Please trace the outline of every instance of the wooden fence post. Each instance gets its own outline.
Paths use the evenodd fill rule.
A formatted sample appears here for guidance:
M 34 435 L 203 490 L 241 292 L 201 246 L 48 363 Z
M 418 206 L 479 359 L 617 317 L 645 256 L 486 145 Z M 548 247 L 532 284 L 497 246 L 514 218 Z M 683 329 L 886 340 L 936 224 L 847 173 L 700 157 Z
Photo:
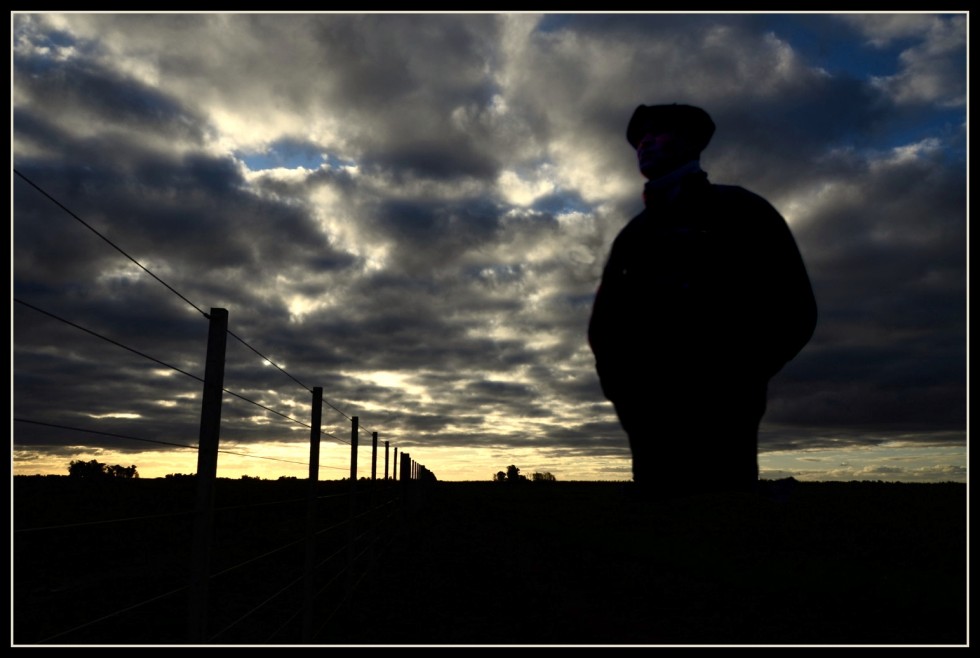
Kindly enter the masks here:
M 408 453 L 402 452 L 400 464 L 400 494 L 402 501 L 402 516 L 405 521 L 406 537 L 406 541 L 411 543 L 412 539 L 412 524 L 409 517 L 411 516 L 412 495 L 410 483 L 411 473 L 411 459 Z
M 356 483 L 357 477 L 357 462 L 358 440 L 358 432 L 359 418 L 355 415 L 351 420 L 352 425 L 351 436 L 351 451 L 350 474 L 351 483 Z M 352 484 L 351 490 L 353 493 L 354 487 Z
M 377 468 L 378 438 L 378 432 L 374 431 L 372 435 L 372 446 L 371 479 L 366 503 L 368 512 L 365 518 L 365 522 L 368 530 L 365 534 L 368 545 L 368 569 L 373 570 L 376 562 L 376 543 L 380 536 L 379 524 L 378 493 L 376 480 Z
M 347 596 L 352 594 L 354 579 L 354 564 L 356 560 L 356 550 L 355 546 L 356 534 L 355 524 L 357 500 L 356 502 L 358 435 L 359 418 L 355 415 L 351 420 L 352 424 L 351 437 L 351 451 L 349 503 L 348 532 L 347 571 Z
M 188 638 L 191 643 L 206 642 L 207 626 L 208 583 L 210 576 L 210 549 L 213 521 L 214 490 L 216 475 L 228 321 L 228 310 L 211 307 L 202 402 L 197 471 L 197 503 L 191 559 L 191 575 L 188 626 Z
M 304 575 L 304 611 L 302 633 L 304 642 L 311 642 L 313 638 L 314 585 L 317 507 L 317 497 L 322 405 L 322 387 L 314 387 L 311 414 L 311 424 L 308 497 L 307 502 L 306 545 Z
M 402 482 L 407 482 L 411 477 L 411 459 L 409 454 L 402 452 L 400 469 Z
M 384 478 L 387 483 L 389 476 L 389 442 L 385 440 L 384 444 L 385 450 L 384 473 Z

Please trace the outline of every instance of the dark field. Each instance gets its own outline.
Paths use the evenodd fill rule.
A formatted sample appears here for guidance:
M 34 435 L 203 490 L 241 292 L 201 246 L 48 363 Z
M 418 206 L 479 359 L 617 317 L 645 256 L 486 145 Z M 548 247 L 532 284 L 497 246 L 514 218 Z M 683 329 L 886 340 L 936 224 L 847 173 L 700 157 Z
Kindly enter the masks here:
M 383 588 L 359 616 L 368 623 L 352 630 L 351 641 L 371 643 L 538 644 L 958 644 L 966 642 L 966 486 L 954 484 L 816 483 L 798 485 L 788 500 L 780 503 L 752 498 L 696 497 L 656 507 L 632 508 L 623 504 L 617 485 L 601 483 L 533 483 L 527 487 L 477 483 L 443 483 L 434 488 L 408 541 L 389 554 Z
M 784 499 L 705 496 L 646 506 L 627 505 L 615 483 L 439 483 L 416 488 L 386 535 L 374 566 L 358 583 L 350 602 L 312 644 L 602 645 L 965 645 L 967 624 L 966 486 L 961 484 L 799 483 Z M 117 565 L 109 581 L 103 557 L 85 554 L 84 546 L 14 537 L 14 643 L 32 644 L 67 621 L 63 617 L 79 613 L 79 593 L 89 587 L 147 587 L 182 574 L 181 551 L 161 555 L 151 547 L 170 541 L 184 542 L 180 524 L 132 533 L 109 562 Z M 56 478 L 58 492 L 44 494 L 45 478 L 15 478 L 15 527 L 34 527 L 28 520 L 53 522 L 82 514 L 85 496 L 65 490 L 67 478 Z M 186 483 L 148 480 L 120 483 L 135 486 L 124 496 L 102 493 L 101 503 L 84 513 L 117 519 L 150 508 L 158 512 L 191 504 Z M 156 643 L 161 626 L 183 627 L 185 614 L 179 604 L 104 637 L 91 636 L 65 643 Z M 250 512 L 236 531 L 257 546 L 270 537 L 285 538 L 292 530 L 286 515 Z M 302 493 L 304 483 L 253 482 L 230 486 L 224 498 L 262 496 L 256 491 L 277 489 L 276 499 Z M 286 582 L 288 575 L 265 569 L 265 580 Z M 106 500 L 118 500 L 119 509 L 106 509 Z

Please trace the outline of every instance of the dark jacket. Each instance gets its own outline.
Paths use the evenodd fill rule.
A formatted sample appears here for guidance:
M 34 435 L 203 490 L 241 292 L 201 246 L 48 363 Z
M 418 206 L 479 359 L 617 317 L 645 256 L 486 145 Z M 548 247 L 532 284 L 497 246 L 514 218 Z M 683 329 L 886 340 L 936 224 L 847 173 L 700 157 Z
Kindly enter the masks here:
M 816 304 L 803 261 L 785 220 L 765 199 L 740 187 L 711 184 L 702 171 L 683 178 L 679 194 L 671 202 L 648 203 L 646 209 L 627 224 L 614 241 L 593 306 L 587 334 L 605 396 L 612 400 L 664 378 L 687 381 L 710 380 L 733 384 L 766 382 L 800 351 L 812 335 L 816 322 Z

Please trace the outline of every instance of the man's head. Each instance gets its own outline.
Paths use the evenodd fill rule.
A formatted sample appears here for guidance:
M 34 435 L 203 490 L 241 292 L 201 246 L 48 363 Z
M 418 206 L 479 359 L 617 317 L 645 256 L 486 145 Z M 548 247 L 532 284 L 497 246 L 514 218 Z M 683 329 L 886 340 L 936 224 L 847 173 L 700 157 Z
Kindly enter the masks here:
M 652 106 L 640 105 L 634 112 L 627 129 L 627 141 L 637 150 L 640 170 L 648 178 L 657 178 L 699 157 L 714 133 L 715 126 L 709 115 L 702 109 L 688 105 L 670 104 Z

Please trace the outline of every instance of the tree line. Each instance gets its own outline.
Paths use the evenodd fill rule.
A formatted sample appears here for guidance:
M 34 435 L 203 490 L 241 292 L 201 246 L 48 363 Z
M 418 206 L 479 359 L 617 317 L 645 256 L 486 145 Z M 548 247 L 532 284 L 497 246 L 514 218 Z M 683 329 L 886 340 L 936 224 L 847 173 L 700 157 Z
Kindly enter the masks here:
M 139 478 L 137 467 L 133 465 L 126 467 L 119 465 L 108 465 L 94 459 L 89 461 L 77 460 L 73 460 L 69 463 L 68 468 L 69 477 L 84 478 L 115 478 L 130 479 Z
M 493 477 L 493 482 L 503 482 L 514 483 L 531 481 L 538 482 L 552 482 L 556 481 L 555 476 L 549 472 L 542 473 L 538 472 L 533 473 L 530 479 L 527 476 L 520 473 L 520 469 L 514 465 L 509 465 L 506 471 L 498 471 Z

